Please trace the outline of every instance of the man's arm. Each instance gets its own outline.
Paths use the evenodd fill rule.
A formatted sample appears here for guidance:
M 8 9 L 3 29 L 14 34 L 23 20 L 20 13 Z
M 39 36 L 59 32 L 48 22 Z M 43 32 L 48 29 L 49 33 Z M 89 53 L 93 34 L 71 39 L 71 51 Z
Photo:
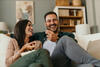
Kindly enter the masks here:
M 30 36 L 30 42 L 36 40 L 38 40 L 42 42 L 42 45 L 46 39 L 46 35 L 45 32 L 36 32 L 38 33 L 34 33 L 32 36 L 31 38 Z

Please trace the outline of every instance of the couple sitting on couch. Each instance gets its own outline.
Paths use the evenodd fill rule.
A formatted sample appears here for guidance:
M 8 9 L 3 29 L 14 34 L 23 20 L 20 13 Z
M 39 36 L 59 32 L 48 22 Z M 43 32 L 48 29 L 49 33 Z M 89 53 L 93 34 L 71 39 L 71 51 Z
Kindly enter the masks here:
M 10 43 L 8 47 L 6 58 L 6 63 L 7 67 L 71 67 L 71 61 L 77 62 L 78 66 L 89 67 L 100 67 L 100 60 L 98 60 L 89 55 L 88 53 L 77 44 L 73 34 L 66 32 L 58 32 L 59 23 L 57 17 L 56 13 L 54 12 L 47 12 L 44 17 L 45 21 L 45 25 L 47 28 L 46 32 L 34 33 L 36 34 L 32 35 L 33 30 L 32 27 L 32 23 L 28 20 L 21 20 L 16 24 L 14 32 L 14 39 L 11 39 Z M 30 50 L 35 50 L 35 51 L 21 57 L 21 53 L 28 51 Z M 48 51 L 50 52 L 50 57 L 48 52 Z M 42 49 L 42 45 L 43 47 L 45 49 Z

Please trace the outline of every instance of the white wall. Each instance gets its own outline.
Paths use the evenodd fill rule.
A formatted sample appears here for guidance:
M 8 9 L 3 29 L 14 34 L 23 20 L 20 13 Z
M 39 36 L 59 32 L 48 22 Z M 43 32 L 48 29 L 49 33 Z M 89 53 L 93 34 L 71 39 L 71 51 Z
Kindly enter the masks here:
M 31 0 L 35 2 L 35 23 L 33 27 L 34 27 L 34 32 L 43 31 L 45 30 L 44 21 L 43 17 L 45 13 L 54 9 L 55 4 L 55 0 Z M 18 0 L 0 0 L 0 21 L 3 21 L 7 23 L 9 27 L 10 31 L 13 31 L 15 23 L 16 23 L 16 18 L 15 15 L 16 17 L 15 12 L 16 12 L 15 9 L 15 4 L 17 3 L 14 3 Z M 91 29 L 92 33 L 99 32 L 100 32 L 100 3 L 99 5 L 100 1 L 100 0 L 84 0 L 86 1 L 87 11 L 87 16 L 88 20 L 87 18 L 89 24 L 91 27 Z M 97 30 L 95 25 L 97 25 L 98 30 Z
M 94 33 L 100 32 L 100 0 L 86 0 L 87 10 L 87 14 L 88 22 L 91 28 L 91 32 Z
M 94 23 L 93 20 L 94 22 L 93 17 L 93 9 L 92 4 L 92 0 L 86 0 L 87 12 L 87 16 L 89 25 L 92 26 L 94 25 Z
M 95 9 L 96 19 L 96 23 L 98 30 L 99 33 L 100 31 L 100 0 L 94 0 L 95 2 Z
M 54 9 L 55 5 L 55 0 L 31 0 L 29 1 L 34 1 L 34 8 L 35 12 L 34 10 L 35 14 L 34 12 L 35 16 L 34 14 L 35 24 L 33 25 L 34 31 L 34 32 L 38 32 L 43 31 L 45 30 L 44 21 L 44 14 L 48 12 L 48 11 L 52 11 Z M 19 1 L 17 0 L 0 0 L 0 21 L 6 22 L 11 32 L 12 30 L 13 32 L 14 27 L 16 23 L 16 1 Z M 26 1 L 28 0 L 24 0 L 22 1 Z

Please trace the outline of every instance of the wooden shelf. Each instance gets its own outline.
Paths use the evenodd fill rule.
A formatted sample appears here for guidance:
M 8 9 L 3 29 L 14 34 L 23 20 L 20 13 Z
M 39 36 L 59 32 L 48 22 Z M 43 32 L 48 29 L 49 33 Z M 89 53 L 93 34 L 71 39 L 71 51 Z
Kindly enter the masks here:
M 67 32 L 75 32 L 75 25 L 80 24 L 85 24 L 86 22 L 86 17 L 85 13 L 86 15 L 85 11 L 85 7 L 81 6 L 80 7 L 76 6 L 78 7 L 70 6 L 56 6 L 54 10 L 54 12 L 56 12 L 59 19 L 60 25 L 60 31 Z
M 86 7 L 82 6 L 56 6 L 56 9 L 62 9 L 60 8 L 69 9 L 84 9 Z
M 59 18 L 68 18 L 71 19 L 69 18 L 74 19 L 81 19 L 83 17 L 81 16 L 59 16 Z
M 60 28 L 60 31 L 65 32 L 75 32 L 75 28 L 66 28 L 68 29 L 64 28 Z
M 65 25 L 60 25 L 60 27 L 66 27 L 75 28 L 75 26 Z

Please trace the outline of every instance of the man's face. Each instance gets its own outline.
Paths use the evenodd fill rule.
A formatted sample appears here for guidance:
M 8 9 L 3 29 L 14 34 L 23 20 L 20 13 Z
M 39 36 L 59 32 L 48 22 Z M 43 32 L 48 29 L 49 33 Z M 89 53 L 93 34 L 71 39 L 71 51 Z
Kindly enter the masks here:
M 45 24 L 48 30 L 50 30 L 54 32 L 57 32 L 58 30 L 58 25 L 59 23 L 57 18 L 55 14 L 50 14 L 46 16 L 46 18 L 45 22 L 46 20 Z

